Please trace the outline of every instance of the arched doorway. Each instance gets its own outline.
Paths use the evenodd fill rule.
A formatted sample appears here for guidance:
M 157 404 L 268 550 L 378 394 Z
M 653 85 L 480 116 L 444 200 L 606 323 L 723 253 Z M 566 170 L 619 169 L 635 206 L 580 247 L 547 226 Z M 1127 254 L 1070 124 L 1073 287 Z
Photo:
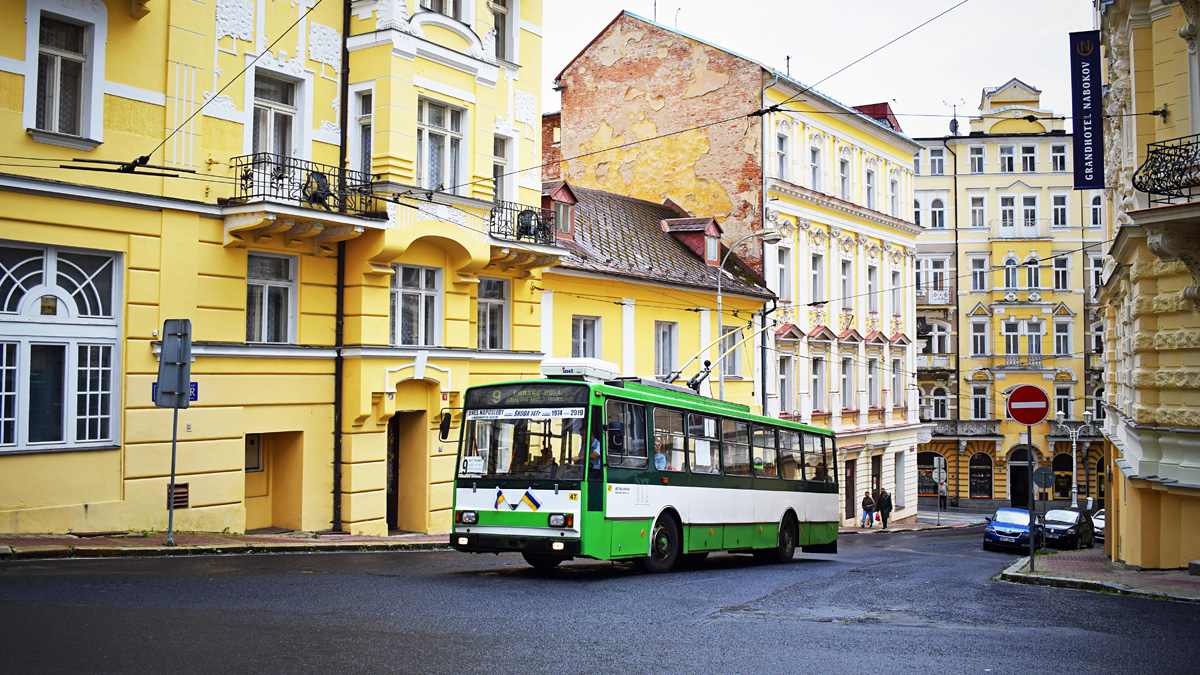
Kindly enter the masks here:
M 977 452 L 969 460 L 969 497 L 973 499 L 992 499 L 993 471 L 993 465 L 991 457 L 985 453 Z
M 1030 494 L 1030 477 L 1031 465 L 1028 446 L 1019 446 L 1011 451 L 1008 460 L 1008 491 L 1010 499 L 1010 505 L 1015 508 L 1029 508 Z M 1033 467 L 1036 470 L 1036 454 Z
M 1070 453 L 1058 453 L 1053 458 L 1051 467 L 1055 477 L 1053 489 L 1053 499 L 1070 499 L 1072 476 L 1072 459 Z
M 936 464 L 936 458 L 941 456 L 938 452 L 926 451 L 918 453 L 918 497 L 937 497 L 938 493 L 936 481 L 933 478 L 933 471 Z

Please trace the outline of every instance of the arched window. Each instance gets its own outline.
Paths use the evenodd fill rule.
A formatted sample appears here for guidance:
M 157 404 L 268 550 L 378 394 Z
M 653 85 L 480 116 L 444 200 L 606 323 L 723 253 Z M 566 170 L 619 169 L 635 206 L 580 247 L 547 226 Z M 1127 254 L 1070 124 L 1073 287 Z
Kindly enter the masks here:
M 1007 259 L 1004 264 L 1004 276 L 1005 288 L 1010 289 L 1016 289 L 1018 286 L 1018 276 L 1017 263 L 1015 259 Z
M 1027 275 L 1027 287 L 1032 290 L 1040 288 L 1040 261 L 1036 256 L 1032 256 L 1026 261 Z
M 1053 458 L 1051 467 L 1055 477 L 1053 489 L 1054 498 L 1059 499 L 1069 499 L 1071 490 L 1072 460 L 1070 453 L 1058 453 Z
M 937 452 L 925 451 L 917 454 L 918 482 L 918 496 L 931 496 L 936 497 L 938 493 L 936 480 L 935 482 L 933 478 L 933 472 L 941 455 Z
M 949 415 L 948 410 L 948 395 L 946 389 L 940 387 L 933 390 L 932 401 L 932 418 L 940 420 L 948 419 Z
M 969 498 L 992 499 L 993 466 L 991 457 L 985 453 L 980 452 L 973 454 L 969 462 Z
M 1103 216 L 1102 201 L 1102 197 L 1098 195 L 1091 200 L 1091 226 L 1098 227 L 1102 225 Z
M 936 199 L 931 202 L 931 220 L 930 227 L 936 229 L 945 229 L 945 213 L 944 204 L 941 199 Z
M 921 203 L 918 201 L 914 201 L 913 210 L 913 221 L 916 226 L 921 227 Z
M 1093 416 L 1096 421 L 1100 421 L 1105 419 L 1104 399 L 1105 389 L 1103 388 L 1097 388 L 1093 395 Z

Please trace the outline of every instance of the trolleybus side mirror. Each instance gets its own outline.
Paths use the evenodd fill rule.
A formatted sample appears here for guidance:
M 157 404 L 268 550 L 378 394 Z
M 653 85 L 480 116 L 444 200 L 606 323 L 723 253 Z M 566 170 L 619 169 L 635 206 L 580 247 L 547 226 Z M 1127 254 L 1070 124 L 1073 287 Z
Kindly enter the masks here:
M 452 420 L 450 411 L 443 413 L 440 423 L 439 432 L 440 440 L 445 441 L 448 439 Z
M 606 428 L 607 429 L 608 445 L 610 452 L 614 454 L 624 454 L 624 431 L 622 422 L 613 421 L 609 423 Z

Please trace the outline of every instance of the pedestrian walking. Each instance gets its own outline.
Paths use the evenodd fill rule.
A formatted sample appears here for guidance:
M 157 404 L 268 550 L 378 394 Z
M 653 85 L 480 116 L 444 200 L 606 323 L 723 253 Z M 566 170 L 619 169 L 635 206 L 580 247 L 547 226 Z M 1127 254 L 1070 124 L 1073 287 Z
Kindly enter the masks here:
M 867 528 L 873 527 L 873 515 L 875 508 L 875 501 L 871 496 L 869 491 L 865 491 L 861 504 L 862 510 L 862 527 Z
M 946 481 L 939 482 L 938 493 L 940 506 L 943 510 L 947 508 L 947 499 L 948 493 Z
M 877 503 L 876 507 L 881 519 L 882 529 L 887 529 L 890 516 L 893 509 L 893 505 L 891 495 L 887 492 L 886 488 L 882 488 L 876 501 Z

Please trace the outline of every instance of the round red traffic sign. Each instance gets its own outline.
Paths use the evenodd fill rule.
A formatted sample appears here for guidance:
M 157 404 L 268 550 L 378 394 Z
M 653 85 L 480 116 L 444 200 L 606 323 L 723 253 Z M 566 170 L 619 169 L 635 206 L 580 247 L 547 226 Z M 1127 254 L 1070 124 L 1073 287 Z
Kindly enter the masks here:
M 1020 385 L 1009 394 L 1006 405 L 1009 417 L 1021 424 L 1032 426 L 1040 423 L 1046 419 L 1050 412 L 1050 399 L 1046 392 L 1039 387 L 1032 385 Z

